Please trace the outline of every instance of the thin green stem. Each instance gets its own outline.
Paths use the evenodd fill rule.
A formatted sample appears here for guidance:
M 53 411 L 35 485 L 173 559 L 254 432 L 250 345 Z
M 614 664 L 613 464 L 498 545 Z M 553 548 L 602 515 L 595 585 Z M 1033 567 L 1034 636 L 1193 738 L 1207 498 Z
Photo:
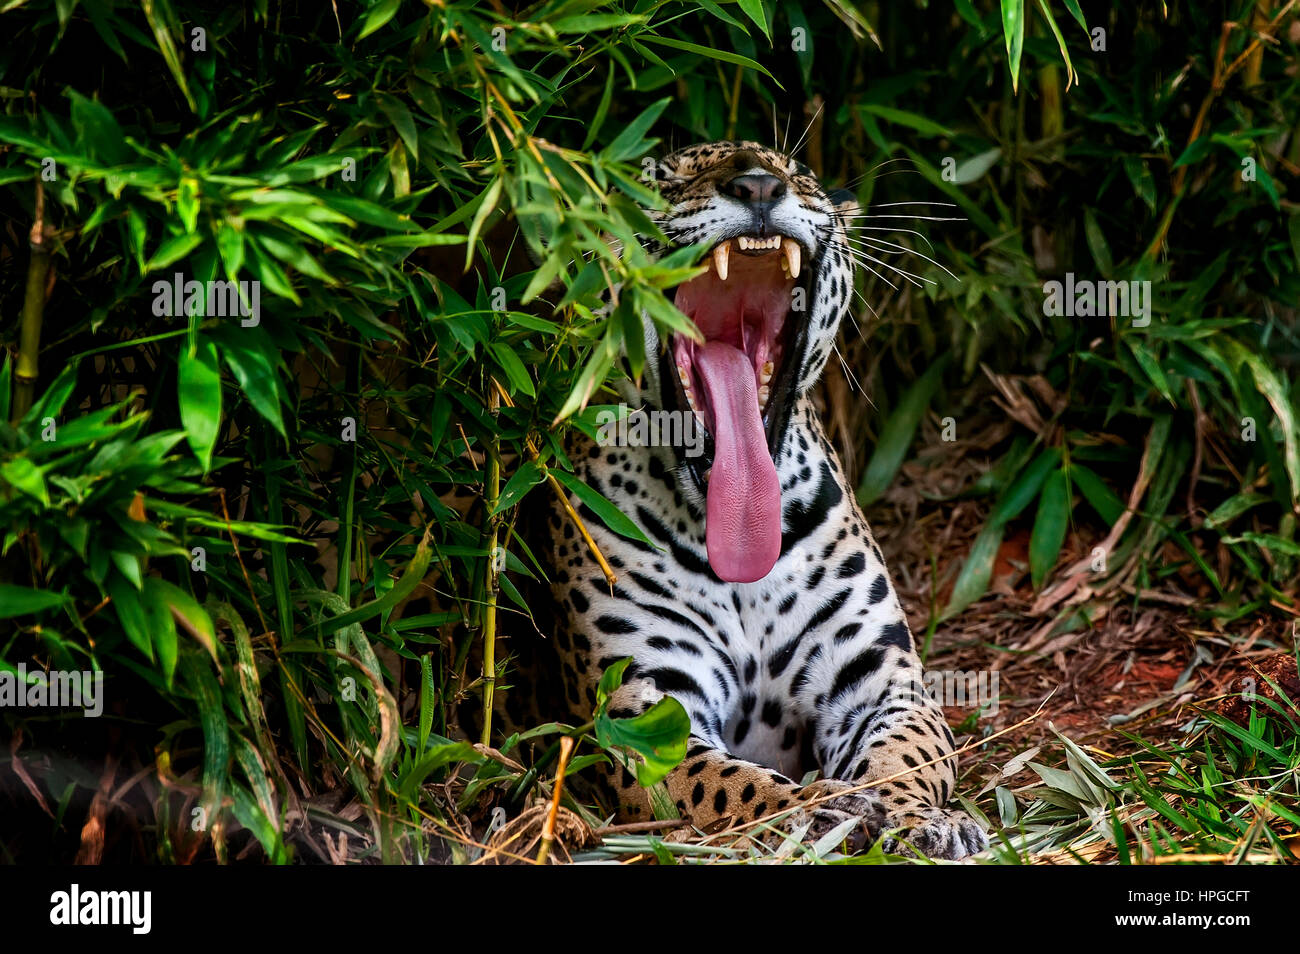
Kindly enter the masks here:
M 500 517 L 495 513 L 500 492 L 500 467 L 499 444 L 494 435 L 487 448 L 485 493 L 487 507 L 488 539 L 483 617 L 483 682 L 483 713 L 481 741 L 485 745 L 490 745 L 492 714 L 496 675 L 495 653 L 497 612 L 497 595 L 499 564 L 497 552 Z M 489 388 L 489 408 L 495 413 L 500 405 L 496 390 Z
M 44 191 L 42 182 L 38 180 L 36 186 L 34 217 L 29 236 L 30 254 L 20 332 L 20 346 L 14 374 L 15 388 L 11 419 L 15 423 L 22 419 L 33 404 L 35 388 L 39 375 L 38 360 L 51 253 L 46 243 L 44 216 Z

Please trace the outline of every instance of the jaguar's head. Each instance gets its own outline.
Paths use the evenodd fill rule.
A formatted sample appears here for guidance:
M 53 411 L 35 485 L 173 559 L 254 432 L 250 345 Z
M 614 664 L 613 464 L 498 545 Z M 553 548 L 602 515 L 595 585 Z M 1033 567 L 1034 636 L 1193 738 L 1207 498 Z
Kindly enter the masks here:
M 707 273 L 680 285 L 669 294 L 703 334 L 703 344 L 676 333 L 662 347 L 655 329 L 647 322 L 647 354 L 661 356 L 649 365 L 646 398 L 665 410 L 693 413 L 706 432 L 703 455 L 679 457 L 686 493 L 704 498 L 708 560 L 721 580 L 750 583 L 767 575 L 781 552 L 781 485 L 775 468 L 796 399 L 814 385 L 825 365 L 852 292 L 852 265 L 845 225 L 853 195 L 829 196 L 806 165 L 753 142 L 721 142 L 690 146 L 657 162 L 656 179 L 669 208 L 655 214 L 659 225 L 675 246 L 698 244 L 709 248 Z

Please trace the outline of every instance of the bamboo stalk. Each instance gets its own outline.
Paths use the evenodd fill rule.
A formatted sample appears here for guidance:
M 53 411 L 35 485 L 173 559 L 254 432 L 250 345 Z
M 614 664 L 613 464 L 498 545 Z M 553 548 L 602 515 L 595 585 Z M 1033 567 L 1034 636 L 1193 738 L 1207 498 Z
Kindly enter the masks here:
M 1040 134 L 1042 139 L 1049 140 L 1059 137 L 1064 130 L 1060 73 L 1058 68 L 1053 64 L 1042 67 L 1039 72 L 1040 102 Z
M 336 588 L 340 597 L 350 605 L 353 568 L 354 526 L 358 457 L 357 442 L 353 441 L 342 450 L 347 456 L 344 479 L 345 487 L 339 518 L 339 535 Z M 348 398 L 356 398 L 359 388 L 361 353 L 359 348 L 354 348 L 348 353 L 345 385 Z M 355 413 L 360 417 L 361 407 L 358 399 Z
M 14 374 L 15 388 L 11 420 L 15 424 L 24 417 L 33 404 L 36 383 L 39 377 L 38 359 L 48 276 L 50 263 L 50 252 L 46 241 L 44 215 L 44 184 L 38 179 L 36 185 L 34 219 L 29 235 L 31 254 L 28 269 L 24 303 L 21 319 L 20 346 Z
M 483 653 L 483 719 L 481 742 L 485 745 L 490 744 L 496 672 L 495 654 L 497 611 L 498 570 L 496 557 L 500 518 L 495 512 L 499 498 L 501 473 L 498 441 L 494 438 L 489 446 L 486 460 L 487 472 L 485 488 L 488 511 L 488 556 L 485 578 L 483 629 L 484 648 Z M 499 409 L 499 398 L 496 390 L 490 388 L 488 398 L 489 411 L 495 416 Z
M 1242 81 L 1244 87 L 1248 88 L 1258 85 L 1261 79 L 1264 49 L 1262 45 L 1257 45 L 1251 51 L 1246 63 Z M 1257 0 L 1250 18 L 1250 30 L 1258 36 L 1267 28 L 1273 0 Z
M 554 840 L 555 825 L 562 794 L 565 775 L 569 758 L 576 744 L 571 737 L 565 736 L 560 739 L 560 754 L 549 809 L 543 828 L 540 845 L 535 864 L 545 865 Z

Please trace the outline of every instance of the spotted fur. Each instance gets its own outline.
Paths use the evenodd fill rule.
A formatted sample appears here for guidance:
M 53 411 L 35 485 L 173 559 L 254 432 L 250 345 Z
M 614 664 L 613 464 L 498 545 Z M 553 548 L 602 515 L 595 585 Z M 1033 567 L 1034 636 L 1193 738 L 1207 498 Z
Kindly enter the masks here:
M 676 808 L 699 826 L 729 818 L 743 822 L 786 811 L 788 828 L 810 823 L 817 834 L 849 818 L 861 818 L 858 845 L 893 831 L 932 857 L 957 859 L 985 847 L 985 834 L 965 813 L 945 807 L 954 790 L 953 738 L 940 709 L 921 686 L 921 663 L 881 555 L 808 395 L 825 365 L 852 292 L 853 273 L 840 211 L 805 165 L 755 143 L 720 142 L 684 148 L 656 164 L 660 189 L 669 206 L 658 220 L 674 244 L 712 244 L 748 231 L 747 212 L 720 189 L 729 178 L 757 170 L 781 178 L 785 193 L 770 211 L 772 224 L 808 249 L 808 313 L 800 322 L 791 358 L 789 413 L 774 456 L 782 490 L 782 554 L 767 577 L 750 585 L 721 582 L 706 559 L 703 494 L 679 450 L 669 447 L 588 447 L 575 457 L 578 475 L 639 523 L 656 548 L 614 535 L 584 509 L 591 532 L 619 576 L 612 591 L 588 550 L 558 509 L 552 518 L 553 591 L 559 610 L 555 638 L 568 706 L 577 720 L 588 718 L 601 672 L 627 655 L 634 660 L 613 702 L 614 715 L 638 714 L 668 693 L 683 703 L 693 722 L 688 755 L 665 783 Z M 663 407 L 670 363 L 650 361 L 641 390 L 627 384 L 624 397 L 635 406 Z M 614 780 L 625 817 L 648 818 L 647 793 L 623 770 Z M 648 355 L 664 353 L 652 323 L 644 322 Z M 817 769 L 823 780 L 803 788 L 795 780 Z

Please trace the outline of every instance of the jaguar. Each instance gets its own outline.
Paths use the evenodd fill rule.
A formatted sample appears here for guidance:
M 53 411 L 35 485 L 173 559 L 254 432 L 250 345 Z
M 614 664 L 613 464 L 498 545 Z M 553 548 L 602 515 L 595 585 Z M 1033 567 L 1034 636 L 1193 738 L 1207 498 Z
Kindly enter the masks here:
M 644 317 L 646 373 L 619 386 L 629 407 L 690 414 L 704 431 L 703 448 L 687 455 L 680 446 L 606 446 L 591 440 L 572 455 L 578 476 L 636 521 L 654 545 L 615 534 L 593 520 L 589 531 L 617 577 L 613 586 L 560 507 L 550 515 L 553 596 L 559 614 L 553 634 L 567 707 L 580 722 L 589 716 L 602 672 L 619 659 L 633 659 L 609 704 L 613 716 L 634 716 L 671 694 L 690 714 L 691 733 L 685 759 L 663 781 L 679 812 L 698 827 L 771 821 L 808 837 L 842 828 L 855 848 L 883 839 L 885 851 L 905 851 L 904 841 L 931 858 L 959 859 L 987 847 L 986 833 L 968 814 L 948 805 L 955 788 L 954 736 L 922 682 L 921 660 L 881 554 L 821 423 L 812 397 L 853 294 L 855 260 L 849 234 L 857 207 L 851 192 L 828 193 L 806 165 L 759 143 L 726 141 L 689 146 L 656 161 L 653 172 L 664 206 L 650 213 L 667 240 L 650 251 L 702 244 L 708 271 L 669 290 L 677 308 L 692 319 L 703 340 L 676 333 L 664 336 Z M 648 818 L 650 794 L 623 768 L 611 772 L 623 818 Z

